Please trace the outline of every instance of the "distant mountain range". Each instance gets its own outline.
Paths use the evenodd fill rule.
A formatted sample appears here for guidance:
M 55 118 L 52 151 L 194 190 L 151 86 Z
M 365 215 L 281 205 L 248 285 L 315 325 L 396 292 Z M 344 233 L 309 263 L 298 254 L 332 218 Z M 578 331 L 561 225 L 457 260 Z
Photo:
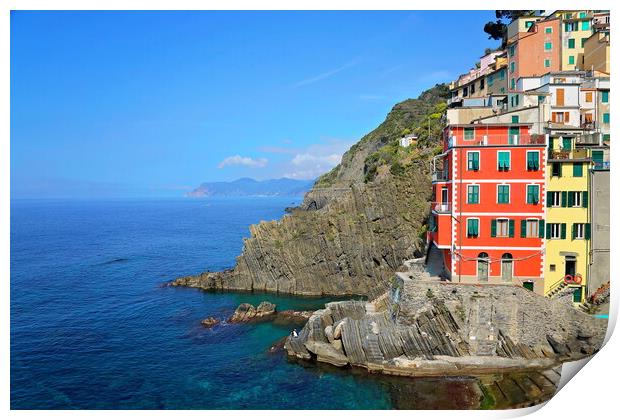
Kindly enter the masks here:
M 301 196 L 311 188 L 315 180 L 297 180 L 286 178 L 259 181 L 249 178 L 242 178 L 237 180 L 229 182 L 209 182 L 203 183 L 191 192 L 186 193 L 186 197 L 215 197 L 254 196 Z

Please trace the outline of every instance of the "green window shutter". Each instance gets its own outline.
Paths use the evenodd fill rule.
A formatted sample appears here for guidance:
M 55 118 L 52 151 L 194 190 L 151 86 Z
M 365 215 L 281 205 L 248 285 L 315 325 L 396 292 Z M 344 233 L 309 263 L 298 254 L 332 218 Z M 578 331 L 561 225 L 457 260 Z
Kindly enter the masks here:
M 582 207 L 587 208 L 588 208 L 588 191 L 583 191 L 582 194 Z
M 568 57 L 569 59 L 569 63 L 570 65 L 574 65 L 575 63 L 575 56 L 572 55 Z
M 573 162 L 573 177 L 582 177 L 583 175 L 583 163 L 579 162 L 575 162 L 574 164 Z
M 575 223 L 572 224 L 571 235 L 571 239 L 574 240 L 576 238 L 577 224 Z
M 512 219 L 510 219 L 509 222 L 509 236 L 510 238 L 514 238 L 514 227 L 515 229 L 514 222 L 516 222 Z
M 581 48 L 583 48 L 584 47 L 587 40 L 587 38 L 581 38 Z
M 530 170 L 538 170 L 539 168 L 539 153 L 535 151 L 531 151 L 527 152 L 527 169 Z
M 572 49 L 575 48 L 575 39 L 571 38 L 572 39 L 568 39 L 568 48 Z
M 573 191 L 569 192 L 568 191 L 567 197 L 568 195 L 568 203 L 567 207 L 573 207 L 574 205 L 574 198 L 575 192 L 571 192 Z
M 547 191 L 547 207 L 551 207 L 552 206 L 553 196 L 553 192 L 551 191 Z
M 561 226 L 561 239 L 566 239 L 566 223 L 562 223 Z
M 523 219 L 521 221 L 521 228 L 520 230 L 521 238 L 525 238 L 526 236 L 527 224 L 527 220 Z
M 512 123 L 519 123 L 519 117 L 518 115 L 516 116 L 512 116 L 511 119 Z
M 561 207 L 567 207 L 567 195 L 568 195 L 566 191 L 562 191 L 561 194 Z
M 545 236 L 545 222 L 544 220 L 540 220 L 539 223 L 539 238 L 544 238 Z
M 547 224 L 546 227 L 546 239 L 551 239 L 551 224 Z
M 464 139 L 466 140 L 470 140 L 474 139 L 474 133 L 475 135 L 474 128 L 465 128 L 464 131 Z
M 563 138 L 562 141 L 562 149 L 566 151 L 570 151 L 572 147 L 571 146 L 571 139 L 569 138 Z
M 471 154 L 472 156 L 472 169 L 477 171 L 478 169 L 479 171 L 479 152 L 476 152 Z
M 588 21 L 583 21 L 582 24 L 582 30 L 589 30 L 590 28 L 590 22 Z
M 606 124 L 610 123 L 610 114 L 608 113 L 604 113 L 603 116 L 603 123 L 607 123 Z
M 585 228 L 585 232 L 584 232 L 586 241 L 587 240 L 590 240 L 591 236 L 591 225 L 590 223 L 586 223 L 584 226 Z
M 607 103 L 609 100 L 609 91 L 602 91 L 601 93 L 602 95 L 602 99 L 600 100 L 604 103 Z
M 491 221 L 491 237 L 496 237 L 496 221 L 497 220 L 493 219 Z

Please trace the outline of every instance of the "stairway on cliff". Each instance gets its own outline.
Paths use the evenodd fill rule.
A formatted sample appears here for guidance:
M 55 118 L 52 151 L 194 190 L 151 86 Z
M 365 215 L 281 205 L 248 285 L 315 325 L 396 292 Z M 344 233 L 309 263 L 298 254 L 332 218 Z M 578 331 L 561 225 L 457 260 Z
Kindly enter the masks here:
M 494 323 L 494 317 L 495 309 L 491 300 L 482 296 L 473 298 L 469 316 L 469 323 L 470 329 L 469 338 L 469 342 L 473 354 L 484 356 L 496 355 L 497 339 L 497 332 Z

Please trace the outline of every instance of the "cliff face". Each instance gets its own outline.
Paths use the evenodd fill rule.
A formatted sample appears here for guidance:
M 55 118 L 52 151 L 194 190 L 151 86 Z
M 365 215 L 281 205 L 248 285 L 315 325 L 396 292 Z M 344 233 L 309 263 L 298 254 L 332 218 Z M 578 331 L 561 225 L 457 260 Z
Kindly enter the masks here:
M 389 279 L 404 260 L 418 255 L 423 246 L 420 237 L 424 235 L 431 188 L 428 160 L 436 153 L 436 145 L 429 139 L 416 147 L 398 148 L 398 139 L 404 129 L 410 132 L 421 129 L 418 125 L 445 100 L 445 86 L 438 86 L 422 94 L 420 98 L 403 102 L 395 106 L 383 123 L 349 150 L 335 169 L 318 180 L 313 189 L 306 196 L 303 204 L 279 221 L 263 222 L 250 227 L 251 237 L 245 240 L 243 251 L 232 270 L 216 273 L 208 272 L 175 280 L 172 285 L 221 290 L 241 290 L 264 291 L 305 295 L 345 295 L 360 294 L 372 296 L 384 292 Z M 367 175 L 369 158 L 380 151 L 382 157 L 373 160 L 374 176 L 370 180 Z
M 295 210 L 280 221 L 264 222 L 250 227 L 251 237 L 245 240 L 243 252 L 237 259 L 237 265 L 230 271 L 219 273 L 207 273 L 178 279 L 172 284 L 210 289 L 257 290 L 307 295 L 337 295 L 366 294 L 385 289 L 384 284 L 407 257 L 411 258 L 421 247 L 418 232 L 427 215 L 430 184 L 428 175 L 424 172 L 426 165 L 420 164 L 419 172 L 400 177 L 391 177 L 369 185 L 361 184 L 352 187 L 319 211 Z

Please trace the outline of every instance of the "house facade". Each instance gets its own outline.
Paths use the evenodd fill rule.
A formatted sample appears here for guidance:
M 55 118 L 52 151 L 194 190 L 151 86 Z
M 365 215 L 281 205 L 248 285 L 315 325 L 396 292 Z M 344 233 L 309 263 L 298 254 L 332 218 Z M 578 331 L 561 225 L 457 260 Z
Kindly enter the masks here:
M 434 198 L 431 210 L 431 226 L 430 239 L 442 253 L 448 277 L 454 282 L 489 284 L 517 284 L 543 294 L 543 280 L 544 236 L 546 149 L 545 136 L 531 135 L 531 124 L 466 124 L 447 126 L 444 132 L 444 152 L 435 159 L 435 174 L 433 178 Z

